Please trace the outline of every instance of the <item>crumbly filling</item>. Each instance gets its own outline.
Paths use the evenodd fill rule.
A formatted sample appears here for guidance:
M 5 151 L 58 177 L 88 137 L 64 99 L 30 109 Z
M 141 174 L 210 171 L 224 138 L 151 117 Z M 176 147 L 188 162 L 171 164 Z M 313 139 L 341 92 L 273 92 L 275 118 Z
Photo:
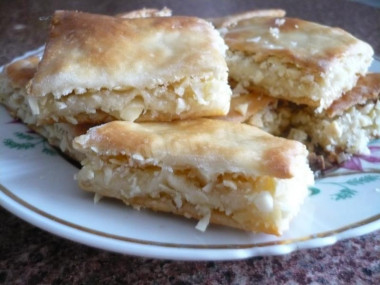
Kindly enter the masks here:
M 339 152 L 341 151 L 353 154 L 368 154 L 369 150 L 367 145 L 370 139 L 380 136 L 380 101 L 378 101 L 368 103 L 362 106 L 353 106 L 340 116 L 330 118 L 312 115 L 306 112 L 297 112 L 292 118 L 292 126 L 308 134 L 311 139 L 311 143 L 321 145 L 327 152 Z
M 359 74 L 364 74 L 367 70 L 369 63 L 367 59 L 362 55 L 356 55 L 348 56 L 335 62 L 328 71 L 324 73 L 316 72 L 312 70 L 302 69 L 296 65 L 282 60 L 276 57 L 271 57 L 267 58 L 263 61 L 257 61 L 254 55 L 246 55 L 242 52 L 233 52 L 229 51 L 227 54 L 227 61 L 230 76 L 237 81 L 247 80 L 252 84 L 266 90 L 271 97 L 283 98 L 298 103 L 314 101 L 314 105 L 319 106 L 319 111 L 328 108 L 333 101 L 341 96 L 345 91 L 350 90 L 356 83 Z
M 254 125 L 262 129 L 275 136 L 282 136 L 286 133 L 289 128 L 290 123 L 292 114 L 292 110 L 288 108 L 281 108 L 279 112 L 275 105 L 265 109 L 248 119 L 247 124 Z
M 68 129 L 70 127 L 64 123 L 58 123 L 40 126 L 36 127 L 36 116 L 32 114 L 31 110 L 26 100 L 27 96 L 25 93 L 24 89 L 11 87 L 6 90 L 1 90 L 0 97 L 0 103 L 4 104 L 8 108 L 13 112 L 16 117 L 20 119 L 25 123 L 30 126 L 32 126 L 33 130 L 49 140 L 49 143 L 54 146 L 59 148 L 62 152 L 67 153 L 72 157 L 74 157 L 79 160 L 84 158 L 83 154 L 73 149 L 72 144 L 73 137 L 74 133 Z
M 2 76 L 0 76 L 0 87 L 2 87 L 0 91 L 0 103 L 4 104 L 10 111 L 14 113 L 15 116 L 21 119 L 24 123 L 29 124 L 35 124 L 36 118 L 32 113 L 25 99 L 26 97 L 25 90 L 20 88 L 12 87 L 10 82 Z
M 315 114 L 312 110 L 287 104 L 282 104 L 273 108 L 268 108 L 249 119 L 246 123 L 257 126 L 265 130 L 274 135 L 296 140 L 305 144 L 310 152 L 313 152 L 320 148 L 326 153 L 337 155 L 341 153 L 352 154 L 367 154 L 369 150 L 367 145 L 370 140 L 380 136 L 380 100 L 368 102 L 364 105 L 357 105 L 350 108 L 342 115 L 330 118 L 323 113 L 319 114 Z M 350 156 L 339 156 L 337 162 L 341 162 L 343 158 L 347 159 Z
M 151 89 L 137 89 L 132 87 L 121 90 L 88 90 L 87 92 L 79 94 L 70 94 L 57 99 L 51 94 L 41 98 L 37 97 L 31 99 L 30 103 L 33 113 L 38 114 L 40 118 L 51 118 L 57 122 L 62 116 L 68 121 L 75 124 L 77 114 L 94 114 L 99 110 L 111 115 L 117 119 L 132 121 L 144 115 L 154 119 L 162 114 L 171 114 L 172 117 L 178 117 L 190 115 L 194 112 L 203 112 L 207 115 L 216 115 L 225 114 L 228 110 L 231 91 L 226 83 L 214 78 L 187 78 L 172 83 L 169 85 L 161 85 Z M 33 100 L 37 100 L 37 108 Z
M 70 130 L 71 126 L 65 123 L 55 123 L 53 124 L 40 126 L 36 129 L 43 137 L 47 138 L 50 144 L 54 146 L 59 148 L 62 152 L 68 154 L 72 158 L 78 161 L 82 160 L 85 158 L 83 154 L 73 148 L 72 143 L 75 135 L 74 131 Z
M 77 178 L 82 187 L 96 193 L 121 199 L 127 201 L 136 197 L 146 197 L 150 199 L 158 199 L 162 197 L 170 197 L 176 208 L 180 209 L 185 202 L 193 205 L 201 216 L 205 216 L 215 211 L 221 212 L 240 223 L 255 224 L 261 224 L 265 226 L 275 225 L 285 229 L 290 219 L 294 216 L 307 193 L 307 188 L 312 182 L 311 171 L 307 172 L 305 166 L 305 175 L 289 179 L 278 179 L 266 176 L 258 177 L 248 177 L 242 174 L 224 173 L 219 173 L 207 178 L 198 169 L 173 169 L 169 167 L 161 166 L 151 161 L 147 164 L 141 160 L 141 157 L 128 159 L 124 157 L 108 157 L 107 160 L 95 157 L 86 160 L 83 167 L 78 174 Z M 255 221 L 251 220 L 254 215 Z

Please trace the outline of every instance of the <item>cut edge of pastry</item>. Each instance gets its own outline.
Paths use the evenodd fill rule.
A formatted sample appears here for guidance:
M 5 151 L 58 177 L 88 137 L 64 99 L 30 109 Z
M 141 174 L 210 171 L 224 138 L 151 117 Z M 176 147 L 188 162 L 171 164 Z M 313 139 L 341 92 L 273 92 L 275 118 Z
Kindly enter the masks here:
M 74 138 L 85 133 L 92 125 L 73 125 L 65 123 L 56 123 L 47 125 L 39 126 L 36 125 L 36 116 L 32 114 L 30 107 L 27 100 L 27 96 L 25 86 L 34 74 L 40 59 L 40 51 L 39 51 L 29 56 L 14 61 L 5 66 L 3 70 L 0 74 L 0 103 L 7 109 L 11 116 L 22 121 L 24 123 L 32 130 L 46 139 L 51 146 L 55 147 L 72 159 L 78 162 L 85 158 L 83 154 L 75 150 L 72 146 L 72 142 Z
M 368 143 L 373 139 L 380 137 L 380 86 L 380 73 L 368 73 L 364 77 L 360 77 L 356 86 L 351 90 L 345 93 L 337 100 L 333 102 L 332 107 L 320 113 L 315 113 L 314 109 L 271 97 L 267 97 L 259 93 L 246 90 L 239 85 L 235 86 L 231 105 L 240 110 L 257 102 L 261 108 L 251 109 L 252 113 L 247 111 L 245 116 L 238 116 L 233 111 L 223 118 L 227 120 L 235 120 L 242 123 L 246 123 L 260 128 L 273 135 L 298 141 L 306 145 L 310 155 L 310 163 L 314 171 L 323 170 L 336 166 L 348 160 L 354 155 L 365 155 L 369 153 Z M 316 164 L 316 156 L 322 163 Z
M 127 88 L 122 90 L 110 90 L 90 91 L 82 93 L 73 93 L 56 99 L 51 93 L 44 97 L 37 97 L 28 95 L 28 101 L 34 115 L 38 115 L 38 123 L 43 124 L 62 121 L 74 124 L 81 123 L 101 123 L 117 119 L 129 121 L 151 121 L 155 120 L 164 121 L 169 121 L 179 119 L 187 119 L 208 116 L 218 116 L 225 115 L 229 110 L 231 90 L 226 81 L 213 78 L 184 78 L 176 82 L 172 82 L 150 89 Z M 102 100 L 102 97 L 107 98 L 107 100 Z M 228 93 L 228 97 L 223 95 Z M 108 120 L 103 118 L 108 116 Z
M 341 95 L 354 87 L 360 75 L 364 75 L 367 71 L 373 56 L 356 55 L 348 56 L 344 59 L 339 59 L 327 73 L 314 72 L 310 70 L 303 69 L 294 64 L 284 61 L 280 58 L 272 56 L 262 62 L 255 61 L 254 55 L 248 55 L 242 52 L 229 50 L 227 53 L 227 61 L 230 71 L 230 75 L 235 81 L 239 82 L 254 92 L 261 92 L 268 96 L 293 102 L 297 104 L 304 104 L 314 108 L 318 113 L 330 107 L 335 100 L 339 99 Z
M 204 229 L 207 221 L 249 231 L 262 232 L 279 235 L 288 228 L 290 220 L 295 216 L 308 193 L 308 186 L 313 184 L 313 175 L 307 163 L 307 152 L 298 153 L 298 143 L 294 142 L 290 148 L 297 148 L 287 162 L 275 155 L 274 144 L 268 147 L 274 149 L 262 151 L 269 154 L 267 161 L 257 162 L 266 170 L 269 162 L 272 171 L 273 166 L 293 162 L 297 169 L 293 174 L 285 177 L 279 177 L 263 170 L 257 174 L 246 172 L 231 159 L 228 168 L 210 168 L 214 164 L 203 160 L 214 160 L 213 155 L 204 157 L 202 161 L 198 157 L 202 153 L 190 136 L 187 143 L 194 146 L 193 153 L 194 159 L 186 161 L 199 161 L 195 164 L 182 162 L 180 156 L 176 162 L 176 150 L 168 150 L 168 154 L 161 158 L 154 153 L 160 153 L 160 149 L 155 147 L 162 139 L 166 146 L 171 144 L 171 140 L 148 136 L 140 137 L 138 124 L 123 122 L 123 124 L 132 124 L 129 137 L 138 147 L 128 146 L 123 139 L 122 129 L 112 129 L 113 133 L 121 134 L 124 148 L 117 149 L 118 142 L 107 131 L 103 132 L 102 128 L 111 130 L 109 126 L 118 122 L 112 122 L 89 130 L 87 134 L 76 138 L 73 143 L 74 148 L 87 156 L 82 162 L 83 166 L 76 177 L 81 188 L 97 195 L 116 198 L 134 207 L 145 207 L 153 210 L 173 213 L 201 220 L 197 228 Z M 215 122 L 221 126 L 236 127 L 238 124 L 212 120 L 202 120 L 206 123 Z M 155 132 L 165 133 L 165 128 L 157 124 Z M 282 140 L 271 136 L 267 139 Z M 187 151 L 183 156 L 190 156 Z M 190 131 L 185 127 L 184 133 Z M 133 134 L 136 127 L 138 133 Z M 241 159 L 240 154 L 234 154 Z M 146 143 L 139 143 L 140 139 Z M 232 147 L 231 152 L 236 151 Z M 147 157 L 148 152 L 152 155 Z
M 224 56 L 227 48 L 216 29 L 208 22 L 200 18 L 188 17 L 150 17 L 146 18 L 136 17 L 125 19 L 115 17 L 68 11 L 56 11 L 53 17 L 49 40 L 36 73 L 27 86 L 28 100 L 33 113 L 39 117 L 38 124 L 48 124 L 53 122 L 88 123 L 92 120 L 101 120 L 106 114 L 112 119 L 133 121 L 137 119 L 141 121 L 187 119 L 199 117 L 224 115 L 228 112 L 231 93 L 227 80 L 227 67 Z M 116 40 L 115 45 L 103 45 L 96 49 L 87 42 L 93 42 L 98 37 L 108 35 L 109 31 L 104 28 L 99 31 L 88 28 L 98 21 L 103 22 L 115 30 L 115 34 L 108 40 Z M 118 55 L 128 60 L 127 64 L 120 64 L 124 59 L 117 61 L 115 54 L 107 50 L 110 49 Z M 136 29 L 144 22 L 146 34 L 137 33 Z M 137 46 L 133 48 L 132 41 L 127 41 L 125 35 L 136 38 Z M 181 40 L 176 29 L 188 36 L 190 40 Z M 84 65 L 91 69 L 91 73 L 77 64 L 84 60 Z M 202 41 L 193 35 L 197 32 L 203 32 Z M 131 55 L 119 52 L 124 46 Z M 148 53 L 153 58 L 141 56 L 142 52 Z M 133 55 L 140 56 L 140 60 L 132 60 Z M 85 57 L 88 52 L 91 60 Z M 83 78 L 84 71 L 89 75 Z M 139 72 L 130 72 L 137 68 Z M 71 31 L 79 29 L 75 34 Z M 99 65 L 103 61 L 108 64 Z M 155 28 L 159 31 L 154 35 Z M 181 53 L 176 58 L 175 53 Z M 167 64 L 163 70 L 162 64 Z M 184 55 L 184 50 L 189 50 Z M 65 54 L 65 59 L 60 59 Z M 177 58 L 183 58 L 180 62 Z
M 355 85 L 360 75 L 365 75 L 373 59 L 374 50 L 368 43 L 356 38 L 344 30 L 294 18 L 258 17 L 242 21 L 222 34 L 229 48 L 226 58 L 229 69 L 229 74 L 232 79 L 243 84 L 253 91 L 265 92 L 269 96 L 290 101 L 299 104 L 305 104 L 315 108 L 318 113 L 326 109 L 345 92 L 351 90 Z M 332 38 L 337 37 L 336 41 L 330 44 L 326 35 L 331 34 Z M 308 46 L 310 43 L 323 45 L 318 49 Z M 311 33 L 310 38 L 306 34 Z
M 119 160 L 106 163 L 99 161 L 94 157 L 86 157 L 87 161 L 76 177 L 81 188 L 86 191 L 105 197 L 115 198 L 121 200 L 128 205 L 138 209 L 143 208 L 161 212 L 167 212 L 203 221 L 198 224 L 199 229 L 204 231 L 209 222 L 241 229 L 246 231 L 261 232 L 280 235 L 289 228 L 290 221 L 295 217 L 308 194 L 307 187 L 311 185 L 312 176 L 310 172 L 301 173 L 296 177 L 288 179 L 279 179 L 265 176 L 252 179 L 257 186 L 245 192 L 238 189 L 241 182 L 238 178 L 233 179 L 231 174 L 228 180 L 222 177 L 219 183 L 209 183 L 199 187 L 202 177 L 193 177 L 189 180 L 186 176 L 192 174 L 192 170 L 167 170 L 148 166 L 127 171 L 124 167 L 124 162 Z M 125 172 L 120 171 L 124 168 Z

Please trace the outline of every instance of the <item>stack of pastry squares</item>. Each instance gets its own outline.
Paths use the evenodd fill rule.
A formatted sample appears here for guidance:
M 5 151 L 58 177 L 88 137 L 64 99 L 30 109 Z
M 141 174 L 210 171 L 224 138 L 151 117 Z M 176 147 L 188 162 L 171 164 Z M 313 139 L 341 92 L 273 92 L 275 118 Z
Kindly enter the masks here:
M 243 122 L 260 127 L 274 135 L 298 140 L 307 145 L 310 155 L 310 163 L 317 169 L 323 169 L 346 160 L 354 154 L 369 153 L 367 145 L 370 140 L 380 136 L 380 74 L 367 73 L 372 60 L 373 50 L 371 46 L 343 30 L 293 18 L 270 16 L 230 20 L 227 24 L 218 26 L 229 49 L 226 57 L 231 85 L 234 89 L 230 112 L 225 119 Z
M 370 61 L 366 44 L 358 44 L 354 47 L 349 62 L 337 62 L 332 77 L 338 79 L 340 72 L 356 61 L 365 62 L 357 66 L 348 79 L 342 79 L 333 95 L 322 96 L 334 80 L 317 75 L 330 63 L 321 59 L 322 65 L 318 70 L 317 64 L 310 59 L 307 66 L 315 73 L 306 75 L 301 62 L 308 56 L 300 54 L 296 66 L 300 68 L 295 80 L 309 80 L 299 93 L 293 92 L 284 93 L 287 87 L 275 87 L 276 95 L 266 93 L 266 86 L 257 86 L 238 72 L 250 72 L 249 64 L 259 60 L 270 69 L 279 63 L 286 67 L 292 66 L 285 60 L 286 50 L 280 59 L 261 51 L 240 50 L 238 40 L 250 33 L 250 26 L 238 28 L 241 22 L 269 18 L 265 16 L 283 17 L 283 10 L 269 10 L 237 15 L 213 20 L 215 25 L 222 28 L 224 38 L 209 21 L 192 17 L 171 16 L 170 9 L 156 10 L 145 9 L 115 16 L 109 16 L 67 11 L 56 11 L 52 19 L 50 34 L 42 56 L 31 57 L 16 61 L 5 67 L 1 75 L 1 101 L 12 113 L 74 158 L 81 161 L 82 167 L 76 177 L 81 188 L 100 196 L 116 198 L 137 209 L 143 208 L 172 213 L 199 220 L 197 228 L 204 231 L 210 222 L 244 230 L 280 235 L 288 228 L 291 220 L 297 213 L 308 193 L 307 187 L 313 184 L 313 174 L 308 164 L 308 151 L 303 143 L 274 136 L 259 128 L 246 123 L 270 105 L 273 111 L 280 106 L 279 101 L 291 96 L 290 104 L 308 104 L 313 108 L 324 110 L 339 97 L 336 92 L 345 92 L 353 87 L 359 74 L 364 74 Z M 233 28 L 239 29 L 236 45 L 232 44 L 235 37 Z M 350 38 L 346 44 L 344 31 L 343 46 L 356 41 Z M 310 98 L 301 92 L 313 92 Z M 294 41 L 303 37 L 295 35 Z

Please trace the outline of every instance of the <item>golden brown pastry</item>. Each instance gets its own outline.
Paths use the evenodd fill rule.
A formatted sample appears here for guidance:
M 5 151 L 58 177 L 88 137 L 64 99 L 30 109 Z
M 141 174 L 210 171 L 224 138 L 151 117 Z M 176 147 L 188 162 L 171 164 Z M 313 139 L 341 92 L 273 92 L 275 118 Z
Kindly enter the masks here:
M 130 19 L 68 11 L 56 11 L 53 17 L 50 34 L 43 57 L 36 74 L 28 86 L 29 102 L 34 114 L 38 114 L 38 124 L 44 124 L 53 122 L 86 123 L 97 123 L 117 119 L 132 121 L 136 120 L 143 121 L 155 120 L 162 121 L 210 116 L 224 115 L 228 112 L 231 92 L 227 79 L 227 68 L 224 57 L 226 47 L 221 37 L 211 24 L 201 19 L 188 17 L 154 17 Z
M 355 87 L 342 95 L 338 100 L 334 101 L 326 111 L 329 117 L 341 115 L 350 108 L 356 105 L 365 105 L 368 101 L 380 99 L 380 73 L 369 73 L 364 76 L 360 77 Z
M 262 232 L 279 235 L 288 228 L 290 220 L 294 217 L 308 192 L 307 186 L 313 184 L 313 175 L 307 164 L 307 150 L 301 143 L 274 137 L 255 127 L 221 120 L 199 119 L 162 123 L 137 123 L 122 121 L 115 121 L 90 129 L 87 134 L 74 139 L 73 147 L 87 156 L 77 177 L 80 187 L 98 195 L 117 198 L 136 208 L 143 207 L 159 211 L 169 212 L 199 219 L 198 229 L 204 230 L 209 222 L 230 226 L 249 231 Z
M 230 77 L 237 82 L 243 84 L 252 91 L 264 93 L 269 96 L 279 98 L 299 104 L 305 104 L 315 108 L 319 112 L 327 108 L 345 92 L 353 88 L 359 76 L 366 73 L 372 60 L 373 50 L 370 45 L 356 38 L 344 30 L 298 19 L 281 17 L 256 17 L 241 21 L 223 31 L 225 41 L 229 48 L 227 59 Z

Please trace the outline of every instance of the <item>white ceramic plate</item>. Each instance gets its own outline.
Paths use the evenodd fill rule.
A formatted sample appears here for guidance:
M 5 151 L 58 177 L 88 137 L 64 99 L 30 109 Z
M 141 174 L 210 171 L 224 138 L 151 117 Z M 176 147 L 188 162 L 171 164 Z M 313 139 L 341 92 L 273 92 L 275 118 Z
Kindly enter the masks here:
M 371 155 L 356 157 L 343 168 L 331 173 L 329 177 L 317 180 L 316 185 L 310 189 L 310 194 L 298 215 L 291 224 L 290 230 L 281 237 L 262 234 L 254 234 L 219 226 L 210 225 L 205 233 L 195 230 L 196 221 L 165 214 L 159 214 L 144 210 L 136 211 L 125 206 L 121 202 L 105 199 L 95 205 L 91 195 L 80 190 L 73 178 L 78 169 L 63 158 L 48 145 L 45 140 L 30 131 L 22 124 L 13 120 L 2 106 L 0 108 L 0 202 L 2 206 L 21 218 L 45 230 L 71 240 L 95 247 L 121 253 L 147 257 L 186 260 L 217 260 L 238 259 L 261 255 L 277 255 L 289 253 L 297 249 L 319 247 L 332 244 L 339 240 L 364 234 L 380 229 L 380 140 L 371 143 Z M 371 69 L 380 72 L 380 63 L 377 59 Z

